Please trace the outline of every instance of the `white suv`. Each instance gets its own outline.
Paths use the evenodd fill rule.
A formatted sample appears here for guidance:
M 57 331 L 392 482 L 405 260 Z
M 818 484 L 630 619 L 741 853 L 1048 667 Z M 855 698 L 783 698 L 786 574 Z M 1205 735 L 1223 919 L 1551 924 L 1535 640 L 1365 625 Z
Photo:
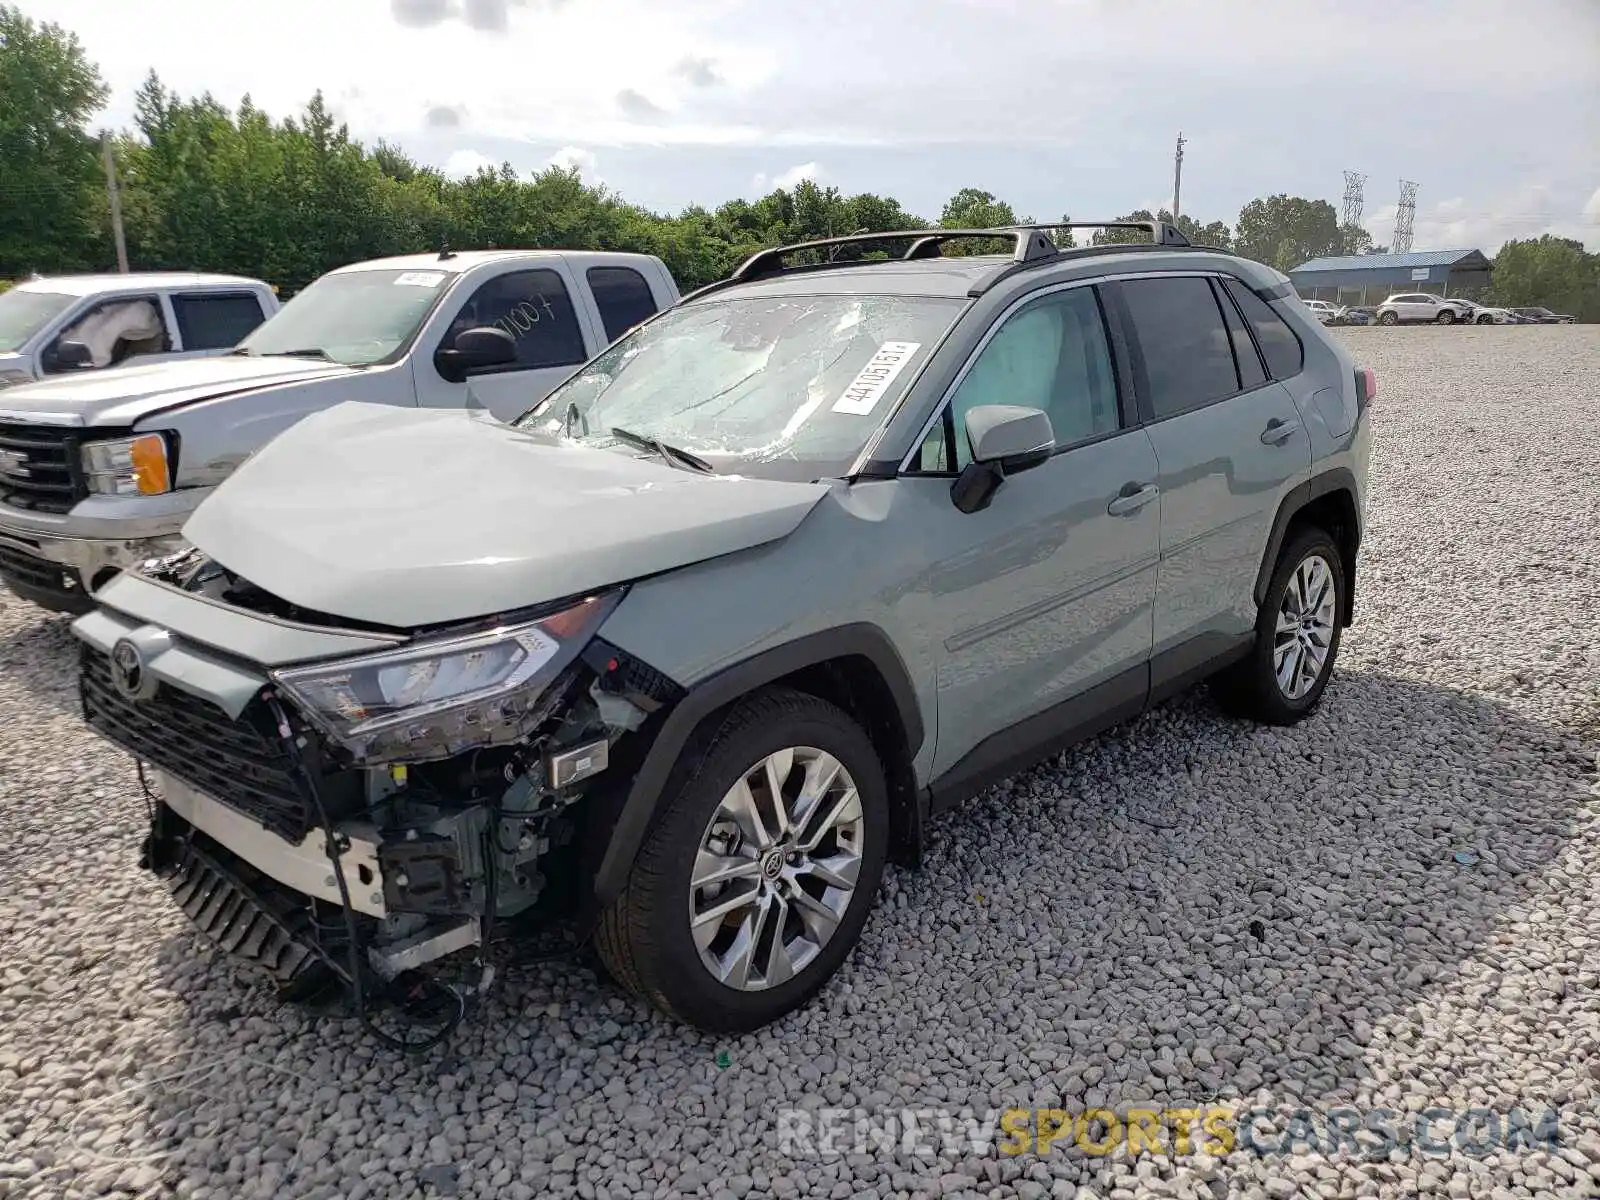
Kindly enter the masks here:
M 1395 295 L 1388 298 L 1377 310 L 1377 319 L 1380 324 L 1390 326 L 1406 323 L 1434 323 L 1447 325 L 1459 322 L 1470 322 L 1473 314 L 1470 305 L 1465 301 L 1445 299 L 1431 294 L 1417 293 Z
M 1302 301 L 1321 324 L 1326 325 L 1338 324 L 1342 321 L 1344 311 L 1341 307 L 1324 300 L 1311 299 Z

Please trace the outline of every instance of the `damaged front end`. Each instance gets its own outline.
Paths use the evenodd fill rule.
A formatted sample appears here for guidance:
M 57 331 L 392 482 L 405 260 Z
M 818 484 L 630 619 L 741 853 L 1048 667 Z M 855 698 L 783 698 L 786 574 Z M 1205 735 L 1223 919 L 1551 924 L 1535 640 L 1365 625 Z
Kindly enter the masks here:
M 597 639 L 596 632 L 622 596 L 620 589 L 460 627 L 373 639 L 376 649 L 272 666 L 239 659 L 237 645 L 208 644 L 209 621 L 268 622 L 274 630 L 339 631 L 343 622 L 296 610 L 193 551 L 118 584 L 73 629 L 82 641 L 81 695 L 88 722 L 155 772 L 144 865 L 166 877 L 183 911 L 221 948 L 265 971 L 286 999 L 348 994 L 369 1024 L 382 996 L 444 1024 L 452 1028 L 467 994 L 492 978 L 491 945 L 527 943 L 563 925 L 582 927 L 589 854 L 604 832 L 611 788 L 625 776 L 653 713 L 677 700 L 676 684 Z M 192 595 L 199 615 L 162 624 L 139 617 L 140 608 L 172 614 L 172 587 Z M 447 986 L 446 961 L 477 967 L 471 982 Z M 118 599 L 157 586 L 166 594 L 147 606 Z

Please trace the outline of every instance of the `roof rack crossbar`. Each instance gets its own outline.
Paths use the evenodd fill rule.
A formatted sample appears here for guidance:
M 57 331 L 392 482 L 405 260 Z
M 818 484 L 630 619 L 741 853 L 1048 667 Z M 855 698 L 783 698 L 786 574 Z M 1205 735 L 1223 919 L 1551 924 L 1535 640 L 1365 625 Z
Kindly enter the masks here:
M 1048 235 L 1052 230 L 1079 228 L 1123 228 L 1147 231 L 1156 246 L 1189 247 L 1187 238 L 1170 222 L 1156 221 L 1077 221 L 1021 224 L 979 229 L 957 229 L 937 228 L 866 232 L 760 249 L 745 259 L 728 277 L 690 293 L 695 296 L 785 271 L 785 259 L 797 253 L 909 240 L 911 244 L 897 261 L 941 257 L 944 243 L 957 240 L 1008 239 L 1012 242 L 1011 265 L 1006 271 L 1057 257 L 1063 252 Z M 836 265 L 857 265 L 849 260 Z

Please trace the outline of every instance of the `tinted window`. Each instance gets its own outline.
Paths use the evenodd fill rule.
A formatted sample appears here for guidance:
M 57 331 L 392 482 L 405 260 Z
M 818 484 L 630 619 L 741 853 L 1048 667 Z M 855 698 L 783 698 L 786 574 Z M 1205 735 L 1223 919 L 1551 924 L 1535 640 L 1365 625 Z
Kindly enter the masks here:
M 1190 411 L 1241 390 L 1226 326 L 1208 280 L 1197 277 L 1136 279 L 1122 283 L 1122 291 L 1136 332 L 1145 367 L 1150 402 L 1157 419 Z
M 1237 280 L 1229 279 L 1225 282 L 1229 293 L 1235 300 L 1254 334 L 1272 377 L 1280 380 L 1294 376 L 1304 368 L 1303 348 L 1297 336 L 1284 320 L 1263 300 Z
M 920 465 L 923 470 L 951 470 L 945 432 L 953 430 L 956 453 L 953 467 L 957 470 L 972 461 L 964 420 L 970 410 L 981 405 L 1006 404 L 1037 408 L 1049 414 L 1057 446 L 1069 446 L 1116 430 L 1119 425 L 1117 392 L 1104 324 L 1094 289 L 1083 287 L 1052 294 L 1029 303 L 1007 319 L 982 350 L 950 401 L 949 419 L 936 425 L 922 451 Z
M 535 269 L 500 275 L 482 284 L 458 313 L 442 344 L 453 347 L 455 336 L 465 329 L 484 326 L 498 327 L 513 338 L 517 352 L 516 370 L 581 364 L 587 357 L 582 335 L 570 297 L 558 273 L 547 269 Z
M 202 294 L 173 295 L 171 299 L 184 350 L 223 349 L 233 347 L 260 324 L 264 318 L 259 301 L 252 293 L 206 295 Z
M 1247 390 L 1262 386 L 1268 380 L 1257 350 L 1234 305 L 1221 296 L 1221 305 L 1231 344 L 1234 352 L 1242 389 Z
M 633 327 L 654 314 L 658 309 L 647 282 L 639 272 L 627 267 L 592 267 L 587 272 L 587 280 L 596 302 L 608 341 L 613 341 Z

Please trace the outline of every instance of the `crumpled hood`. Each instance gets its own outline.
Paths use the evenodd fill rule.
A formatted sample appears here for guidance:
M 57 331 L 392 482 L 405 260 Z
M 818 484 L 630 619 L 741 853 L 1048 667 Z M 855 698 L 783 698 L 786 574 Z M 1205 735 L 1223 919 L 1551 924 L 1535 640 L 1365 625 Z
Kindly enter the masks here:
M 582 593 L 770 542 L 791 533 L 831 486 L 698 474 L 624 452 L 579 446 L 503 425 L 486 413 L 403 409 L 349 401 L 302 420 L 253 456 L 196 509 L 182 533 L 203 552 L 256 585 L 304 609 L 400 629 L 441 624 L 504 612 Z
M 57 424 L 118 427 L 130 425 L 150 414 L 201 401 L 277 385 L 351 374 L 355 369 L 338 364 L 287 357 L 256 357 L 232 354 L 78 372 L 0 390 L 0 414 L 41 417 Z

